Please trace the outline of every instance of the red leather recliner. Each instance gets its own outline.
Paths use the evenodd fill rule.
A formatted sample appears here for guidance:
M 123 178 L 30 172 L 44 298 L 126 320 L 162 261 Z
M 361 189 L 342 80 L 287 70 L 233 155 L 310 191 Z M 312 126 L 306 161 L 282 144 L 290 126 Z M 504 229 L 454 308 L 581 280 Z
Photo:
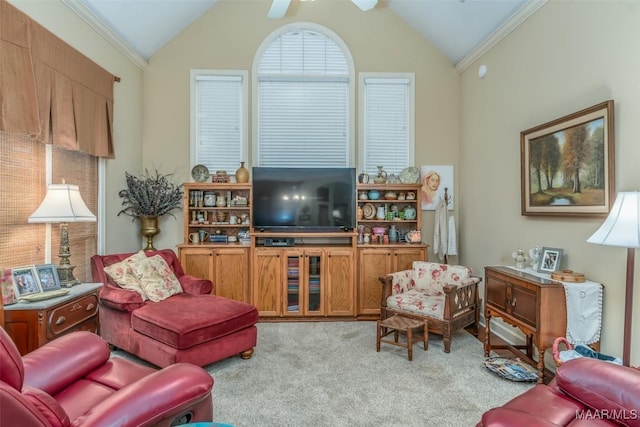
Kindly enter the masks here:
M 201 368 L 190 364 L 177 364 L 158 371 L 118 357 L 111 358 L 107 343 L 97 335 L 83 331 L 67 334 L 22 357 L 6 331 L 0 327 L 0 426 L 45 427 L 86 426 L 94 427 L 161 426 L 167 427 L 196 421 L 211 421 L 213 417 L 213 406 L 211 392 L 214 382 L 209 374 Z
M 484 413 L 477 427 L 553 427 L 563 426 L 582 427 L 617 426 L 640 427 L 640 370 L 622 366 L 599 360 L 585 357 L 567 361 L 557 368 L 555 378 L 547 385 L 540 384 L 511 400 L 501 407 L 494 408 Z
M 130 253 L 92 256 L 91 261 L 93 280 L 104 284 L 99 293 L 99 303 L 100 335 L 111 344 L 157 366 L 165 367 L 175 363 L 186 362 L 204 366 L 231 356 L 240 354 L 243 359 L 251 358 L 257 341 L 258 309 L 253 305 L 227 298 L 211 295 L 213 285 L 211 281 L 197 278 L 185 274 L 174 251 L 170 249 L 145 252 L 148 257 L 156 255 L 162 256 L 179 280 L 184 292 L 157 302 L 143 300 L 139 293 L 120 288 L 104 271 L 104 267 L 121 261 L 134 254 Z

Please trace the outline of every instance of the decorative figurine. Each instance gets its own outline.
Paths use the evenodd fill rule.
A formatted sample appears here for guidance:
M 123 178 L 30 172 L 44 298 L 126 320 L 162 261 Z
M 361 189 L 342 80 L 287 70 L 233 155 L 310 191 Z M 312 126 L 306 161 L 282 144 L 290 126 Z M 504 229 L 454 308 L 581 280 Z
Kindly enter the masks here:
M 538 267 L 540 260 L 541 251 L 541 247 L 534 247 L 529 250 L 530 262 L 531 260 L 530 265 L 531 269 L 536 270 L 538 269 Z
M 519 269 L 525 269 L 526 267 L 526 257 L 524 251 L 521 249 L 519 249 L 511 254 L 516 263 L 516 268 Z

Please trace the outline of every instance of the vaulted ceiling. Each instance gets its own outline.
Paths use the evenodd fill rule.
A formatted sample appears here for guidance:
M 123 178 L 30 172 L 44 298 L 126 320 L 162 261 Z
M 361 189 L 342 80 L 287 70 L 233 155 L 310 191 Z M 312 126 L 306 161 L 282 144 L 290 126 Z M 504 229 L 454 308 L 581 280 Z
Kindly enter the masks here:
M 548 0 L 380 0 L 376 7 L 387 7 L 396 13 L 434 45 L 455 65 L 459 65 L 475 51 L 491 44 L 490 40 L 498 35 L 508 33 Z M 86 15 L 105 26 L 111 34 L 145 61 L 155 52 L 218 2 L 235 0 L 63 0 L 69 7 Z M 316 0 L 320 1 L 348 1 L 346 0 Z

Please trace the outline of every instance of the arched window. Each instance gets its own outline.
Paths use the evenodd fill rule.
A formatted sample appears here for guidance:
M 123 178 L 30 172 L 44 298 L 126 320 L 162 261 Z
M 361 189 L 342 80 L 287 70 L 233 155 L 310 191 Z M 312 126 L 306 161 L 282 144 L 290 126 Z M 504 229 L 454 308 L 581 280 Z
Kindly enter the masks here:
M 253 100 L 254 104 L 253 161 L 254 166 L 307 167 L 343 167 L 352 166 L 354 161 L 353 122 L 353 61 L 346 46 L 339 37 L 325 27 L 309 23 L 300 23 L 293 25 L 288 25 L 271 34 L 259 48 L 254 61 L 254 85 Z

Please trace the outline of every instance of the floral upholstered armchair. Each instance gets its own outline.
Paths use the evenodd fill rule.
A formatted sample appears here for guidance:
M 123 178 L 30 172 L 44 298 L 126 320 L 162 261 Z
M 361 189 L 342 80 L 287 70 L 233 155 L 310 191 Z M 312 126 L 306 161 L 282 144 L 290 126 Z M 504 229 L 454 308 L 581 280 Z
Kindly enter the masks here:
M 430 333 L 443 335 L 444 349 L 446 353 L 450 352 L 452 331 L 472 325 L 478 326 L 480 306 L 478 292 L 478 284 L 482 279 L 478 277 L 474 277 L 470 268 L 465 266 L 443 264 L 419 261 L 414 261 L 412 269 L 396 272 L 380 278 L 383 287 L 381 305 L 381 320 L 397 314 L 422 321 L 427 321 Z

